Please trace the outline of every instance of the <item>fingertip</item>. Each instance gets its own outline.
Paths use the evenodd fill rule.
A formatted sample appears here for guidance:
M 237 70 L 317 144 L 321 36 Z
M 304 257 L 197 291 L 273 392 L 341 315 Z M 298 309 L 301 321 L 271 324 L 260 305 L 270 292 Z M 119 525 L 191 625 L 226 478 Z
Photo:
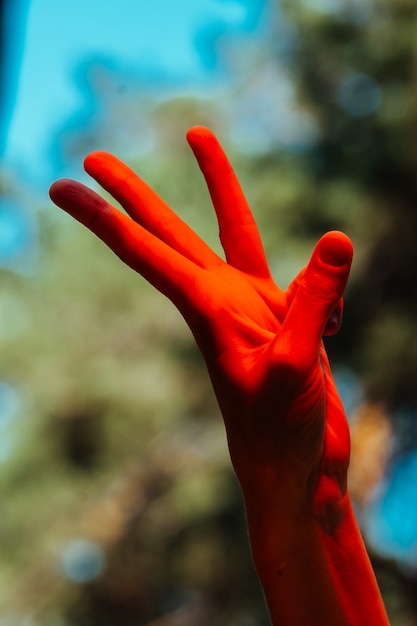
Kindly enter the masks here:
M 73 196 L 73 189 L 80 184 L 73 180 L 64 178 L 56 180 L 52 183 L 49 189 L 49 196 L 52 201 L 59 206 L 65 199 Z
M 55 202 L 55 197 L 60 194 L 59 193 L 60 186 L 62 178 L 53 182 L 50 186 L 48 191 L 50 199 L 54 202 Z
M 200 141 L 206 141 L 215 138 L 214 133 L 208 128 L 202 125 L 195 125 L 188 130 L 186 136 L 187 140 L 190 144 L 194 144 Z
M 206 159 L 208 155 L 211 155 L 222 150 L 219 141 L 213 132 L 209 128 L 202 126 L 194 126 L 188 130 L 186 137 L 189 144 L 198 159 L 202 158 Z
M 86 156 L 84 160 L 84 168 L 86 172 L 90 175 L 94 177 L 98 169 L 100 169 L 104 166 L 106 166 L 109 160 L 112 159 L 112 155 L 103 151 L 94 151 Z
M 100 196 L 95 192 L 81 183 L 70 179 L 61 179 L 54 182 L 49 189 L 49 194 L 52 201 L 59 207 L 71 215 L 76 219 L 84 223 L 87 223 L 91 215 L 108 210 L 108 203 Z
M 344 267 L 351 264 L 353 256 L 353 246 L 351 241 L 347 235 L 340 231 L 330 231 L 321 238 L 317 245 L 317 251 L 320 261 L 326 265 L 334 267 Z

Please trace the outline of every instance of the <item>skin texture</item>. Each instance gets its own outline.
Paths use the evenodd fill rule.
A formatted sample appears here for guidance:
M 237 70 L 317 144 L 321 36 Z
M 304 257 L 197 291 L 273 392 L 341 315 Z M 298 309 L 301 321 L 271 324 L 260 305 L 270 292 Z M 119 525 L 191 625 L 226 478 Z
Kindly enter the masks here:
M 88 188 L 72 180 L 58 180 L 49 190 L 53 201 L 96 234 L 128 265 L 174 302 L 188 324 L 203 355 L 225 423 L 231 459 L 243 493 L 253 556 L 274 626 L 388 625 L 379 592 L 353 514 L 346 485 L 350 451 L 349 432 L 344 410 L 335 386 L 321 337 L 339 331 L 342 315 L 342 299 L 352 260 L 352 244 L 346 235 L 336 231 L 325 234 L 318 242 L 307 265 L 284 292 L 273 282 L 256 224 L 234 172 L 216 137 L 205 127 L 193 127 L 186 135 L 208 186 L 217 217 L 226 261 L 218 256 L 136 174 L 114 156 L 100 152 L 90 154 L 85 161 L 85 170 L 125 208 L 125 215 Z

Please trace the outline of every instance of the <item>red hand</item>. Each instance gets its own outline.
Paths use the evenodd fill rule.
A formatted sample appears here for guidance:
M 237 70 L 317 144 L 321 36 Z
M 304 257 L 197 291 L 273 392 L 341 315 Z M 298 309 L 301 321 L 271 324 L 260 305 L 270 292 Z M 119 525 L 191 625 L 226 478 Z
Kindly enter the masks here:
M 209 130 L 197 126 L 189 131 L 188 139 L 206 180 L 218 220 L 226 262 L 215 253 L 128 167 L 108 153 L 92 153 L 85 161 L 85 169 L 126 209 L 127 216 L 82 184 L 67 180 L 56 181 L 50 191 L 52 200 L 99 236 L 122 260 L 173 301 L 184 316 L 204 356 L 226 425 L 232 461 L 243 490 L 254 559 L 267 599 L 273 623 L 288 626 L 329 624 L 333 626 L 370 624 L 388 624 L 375 580 L 357 528 L 346 489 L 346 476 L 349 458 L 349 434 L 343 408 L 334 384 L 321 336 L 337 332 L 341 324 L 342 299 L 352 259 L 352 244 L 342 232 L 329 232 L 320 239 L 308 264 L 285 292 L 278 287 L 270 275 L 258 230 L 237 179 L 219 143 Z
M 189 131 L 188 138 L 206 180 L 218 218 L 221 241 L 226 255 L 227 263 L 215 253 L 128 167 L 108 153 L 93 153 L 85 160 L 85 168 L 125 209 L 130 217 L 117 210 L 91 190 L 74 181 L 58 180 L 51 188 L 51 199 L 92 230 L 125 262 L 171 299 L 186 319 L 205 358 L 226 425 L 233 464 L 241 482 L 249 480 L 254 465 L 271 469 L 274 475 L 280 475 L 283 466 L 298 459 L 306 473 L 321 463 L 323 467 L 347 469 L 349 438 L 342 408 L 334 387 L 321 339 L 335 309 L 340 323 L 342 298 L 353 253 L 348 237 L 338 232 L 327 233 L 319 242 L 306 269 L 302 271 L 286 292 L 277 287 L 271 278 L 258 230 L 237 179 L 221 147 L 211 132 L 198 126 Z M 338 322 L 332 321 L 330 332 L 337 330 Z

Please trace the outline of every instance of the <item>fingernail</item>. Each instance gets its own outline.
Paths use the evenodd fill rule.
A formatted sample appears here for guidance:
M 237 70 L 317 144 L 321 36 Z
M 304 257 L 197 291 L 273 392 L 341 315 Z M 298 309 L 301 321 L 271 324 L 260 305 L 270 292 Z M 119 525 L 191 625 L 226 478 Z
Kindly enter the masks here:
M 352 260 L 352 246 L 350 240 L 342 233 L 335 233 L 330 236 L 326 236 L 321 240 L 319 250 L 319 257 L 322 262 L 333 267 L 342 267 Z

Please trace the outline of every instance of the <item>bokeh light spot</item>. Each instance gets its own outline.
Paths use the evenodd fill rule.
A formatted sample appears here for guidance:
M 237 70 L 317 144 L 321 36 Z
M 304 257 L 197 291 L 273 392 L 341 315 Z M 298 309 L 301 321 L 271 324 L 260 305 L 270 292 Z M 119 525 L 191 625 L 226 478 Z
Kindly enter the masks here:
M 349 417 L 354 409 L 359 405 L 363 397 L 363 391 L 362 386 L 358 377 L 353 370 L 347 367 L 336 367 L 334 370 L 334 377 L 337 388 L 347 415 Z
M 356 73 L 349 76 L 342 84 L 339 91 L 338 98 L 339 103 L 343 110 L 351 117 L 360 118 L 373 114 L 379 107 L 382 99 L 381 89 L 375 80 L 366 74 Z
M 87 583 L 97 578 L 103 570 L 105 563 L 105 557 L 102 549 L 96 542 L 85 539 L 75 539 L 66 545 L 62 554 L 62 569 L 65 576 L 70 580 L 77 583 Z
M 377 501 L 370 511 L 367 523 L 367 532 L 372 545 L 382 554 L 396 558 L 408 565 L 417 568 L 417 484 L 416 480 L 417 470 L 417 451 L 413 452 L 399 459 L 395 463 L 390 477 L 387 481 Z

